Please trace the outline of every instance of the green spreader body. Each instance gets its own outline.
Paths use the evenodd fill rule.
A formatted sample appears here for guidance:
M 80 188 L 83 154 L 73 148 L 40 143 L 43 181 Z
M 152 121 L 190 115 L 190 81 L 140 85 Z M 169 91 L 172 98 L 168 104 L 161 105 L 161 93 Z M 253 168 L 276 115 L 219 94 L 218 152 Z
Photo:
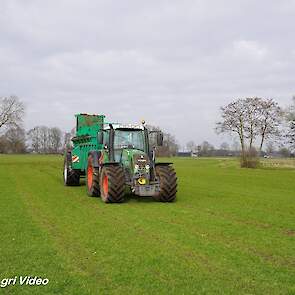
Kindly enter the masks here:
M 81 171 L 82 173 L 86 171 L 87 165 L 88 153 L 93 150 L 103 150 L 103 143 L 98 143 L 98 134 L 101 133 L 104 126 L 104 120 L 106 116 L 102 115 L 75 114 L 76 122 L 76 135 L 72 139 L 73 144 L 72 157 L 72 168 Z

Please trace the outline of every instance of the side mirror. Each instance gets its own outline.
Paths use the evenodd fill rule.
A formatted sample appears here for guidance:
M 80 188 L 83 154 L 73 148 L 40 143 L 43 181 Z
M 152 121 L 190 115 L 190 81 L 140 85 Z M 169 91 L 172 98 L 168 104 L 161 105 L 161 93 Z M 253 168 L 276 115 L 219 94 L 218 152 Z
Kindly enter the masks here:
M 157 135 L 157 146 L 163 146 L 163 133 L 162 132 L 158 132 Z
M 97 136 L 98 144 L 103 144 L 103 133 L 104 132 L 100 131 Z

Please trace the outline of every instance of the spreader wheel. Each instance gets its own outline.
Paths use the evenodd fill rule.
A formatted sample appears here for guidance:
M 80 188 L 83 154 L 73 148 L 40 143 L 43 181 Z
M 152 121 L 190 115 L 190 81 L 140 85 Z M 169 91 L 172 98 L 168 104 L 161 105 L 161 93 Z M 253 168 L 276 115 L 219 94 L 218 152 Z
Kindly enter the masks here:
M 63 175 L 64 185 L 69 186 L 76 186 L 80 184 L 80 175 L 79 171 L 72 169 L 72 159 L 71 152 L 69 152 L 65 155 L 64 164 Z
M 160 182 L 160 192 L 156 195 L 153 198 L 158 201 L 163 202 L 172 202 L 175 200 L 177 191 L 177 179 L 175 171 L 172 166 L 166 165 L 157 165 L 156 168 L 156 175 Z
M 88 158 L 88 162 L 86 174 L 86 186 L 88 195 L 92 197 L 96 197 L 99 196 L 99 169 L 94 167 L 93 162 L 93 158 L 91 154 Z
M 125 180 L 124 171 L 122 167 L 120 166 L 106 166 L 102 168 L 100 179 L 100 188 L 101 196 L 102 200 L 106 203 L 120 203 L 124 201 Z

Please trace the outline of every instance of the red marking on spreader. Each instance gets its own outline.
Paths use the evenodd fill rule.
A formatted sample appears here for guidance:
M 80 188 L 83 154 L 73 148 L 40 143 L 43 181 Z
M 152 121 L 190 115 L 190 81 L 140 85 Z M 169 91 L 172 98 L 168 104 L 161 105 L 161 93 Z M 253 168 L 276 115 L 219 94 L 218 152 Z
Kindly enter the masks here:
M 72 156 L 72 161 L 73 163 L 78 162 L 79 162 L 79 157 L 77 156 Z

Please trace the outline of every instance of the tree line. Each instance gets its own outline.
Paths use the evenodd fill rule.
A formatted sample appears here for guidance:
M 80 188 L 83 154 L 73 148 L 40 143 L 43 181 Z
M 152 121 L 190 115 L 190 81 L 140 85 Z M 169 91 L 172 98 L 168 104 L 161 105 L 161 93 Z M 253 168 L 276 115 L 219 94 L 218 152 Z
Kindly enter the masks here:
M 0 136 L 0 153 L 25 153 L 29 152 L 42 153 L 61 153 L 63 150 L 63 142 L 64 136 L 61 130 L 57 127 L 52 128 L 45 126 L 37 126 L 27 131 L 23 128 L 19 126 L 8 127 L 5 133 Z
M 58 127 L 36 126 L 28 131 L 25 130 L 23 126 L 23 118 L 25 113 L 25 109 L 24 105 L 17 96 L 11 96 L 9 97 L 4 97 L 0 98 L 0 153 L 23 153 L 27 152 L 46 153 L 57 153 L 61 152 L 63 145 L 64 134 Z
M 187 150 L 198 156 L 219 156 L 239 153 L 246 162 L 256 156 L 275 149 L 276 146 L 285 155 L 289 155 L 295 148 L 295 97 L 293 97 L 293 104 L 287 108 L 283 109 L 274 99 L 268 99 L 256 97 L 249 97 L 247 98 L 239 98 L 220 108 L 220 113 L 221 119 L 216 124 L 215 131 L 219 134 L 226 133 L 232 136 L 235 140 L 235 148 L 230 148 L 227 143 L 223 143 L 219 149 L 215 149 L 213 145 L 206 141 L 198 145 L 191 141 L 187 143 Z M 9 97 L 0 97 L 0 153 L 22 153 L 26 152 L 47 153 L 57 153 L 61 152 L 65 146 L 70 144 L 70 140 L 73 135 L 73 130 L 69 133 L 63 133 L 59 127 L 36 126 L 28 131 L 23 128 L 23 118 L 25 113 L 25 109 L 24 105 L 17 96 L 11 96 Z M 169 133 L 164 133 L 164 141 L 162 147 L 157 147 L 156 153 L 160 156 L 174 156 L 178 154 L 179 146 L 175 137 Z M 160 130 L 160 128 L 155 126 L 146 126 L 150 130 Z
M 201 157 L 233 157 L 231 156 L 239 157 L 241 154 L 241 150 L 239 142 L 234 140 L 232 144 L 230 144 L 227 142 L 222 142 L 219 146 L 215 146 L 207 141 L 203 141 L 201 144 L 197 144 L 193 141 L 189 141 L 186 145 L 186 152 L 179 152 L 178 155 L 194 156 Z M 268 141 L 270 142 L 266 142 L 264 149 L 261 151 L 260 155 L 266 157 L 293 157 L 295 156 L 291 148 L 283 144 L 283 143 L 275 145 L 272 141 Z

